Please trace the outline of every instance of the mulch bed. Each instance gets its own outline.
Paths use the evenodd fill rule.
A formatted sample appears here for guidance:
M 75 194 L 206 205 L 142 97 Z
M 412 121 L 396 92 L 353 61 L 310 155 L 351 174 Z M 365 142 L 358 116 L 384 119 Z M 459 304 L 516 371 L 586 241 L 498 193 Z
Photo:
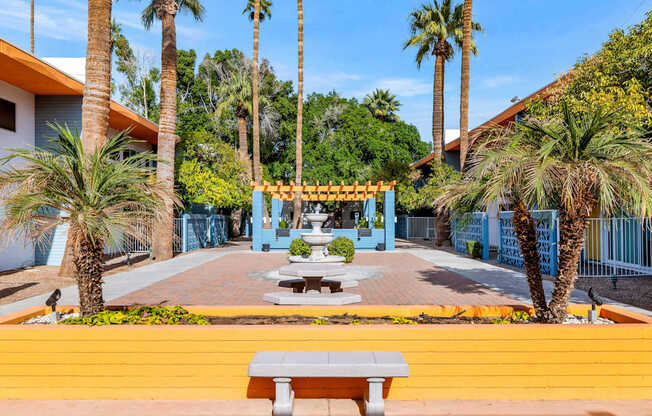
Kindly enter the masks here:
M 322 317 L 314 316 L 295 315 L 283 316 L 271 316 L 257 315 L 226 317 L 206 316 L 212 325 L 272 325 L 276 324 L 287 325 L 357 325 L 406 324 L 410 325 L 419 324 L 493 324 L 493 321 L 499 318 L 483 317 L 437 317 L 424 314 L 414 317 L 408 317 L 404 318 L 388 316 L 372 317 L 361 317 L 357 315 L 331 315 Z

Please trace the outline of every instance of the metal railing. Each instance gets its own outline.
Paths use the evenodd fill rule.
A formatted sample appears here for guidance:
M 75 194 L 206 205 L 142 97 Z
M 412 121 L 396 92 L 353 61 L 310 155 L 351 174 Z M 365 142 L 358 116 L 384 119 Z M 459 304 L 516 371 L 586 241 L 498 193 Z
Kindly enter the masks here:
M 105 245 L 104 254 L 113 257 L 128 254 L 134 254 L 151 253 L 152 229 L 152 221 L 142 221 L 135 226 L 136 230 L 133 234 L 127 235 L 122 237 L 122 241 L 120 245 Z M 173 250 L 176 254 L 182 251 L 183 218 L 174 218 L 174 229 Z
M 652 275 L 652 229 L 649 221 L 631 217 L 622 217 L 618 218 L 593 218 L 587 219 L 584 248 L 580 256 L 578 271 L 579 277 L 631 277 Z
M 436 239 L 436 230 L 435 217 L 407 217 L 407 239 Z

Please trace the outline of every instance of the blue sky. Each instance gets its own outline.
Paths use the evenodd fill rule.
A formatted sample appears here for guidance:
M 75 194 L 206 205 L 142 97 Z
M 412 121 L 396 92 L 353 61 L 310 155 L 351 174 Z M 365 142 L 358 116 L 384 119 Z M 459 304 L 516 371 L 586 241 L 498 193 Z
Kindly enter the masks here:
M 510 105 L 510 99 L 515 96 L 524 97 L 554 79 L 555 75 L 565 71 L 583 54 L 596 52 L 611 30 L 640 22 L 647 11 L 652 9 L 652 0 L 487 0 L 474 2 L 474 20 L 482 24 L 486 31 L 477 38 L 479 55 L 471 59 L 470 126 L 475 127 Z M 305 66 L 306 92 L 335 90 L 343 96 L 361 98 L 375 88 L 390 88 L 403 104 L 399 115 L 403 120 L 417 125 L 424 141 L 431 141 L 432 82 L 434 62 L 425 62 L 419 71 L 414 62 L 414 50 L 402 51 L 402 43 L 409 37 L 407 14 L 426 0 L 304 0 Z M 187 14 L 177 17 L 179 48 L 196 50 L 200 56 L 218 49 L 238 48 L 250 55 L 252 43 L 252 25 L 241 13 L 246 0 L 204 0 L 206 15 L 203 23 L 195 23 Z M 79 57 L 85 55 L 87 2 L 80 0 L 37 0 L 36 55 L 43 57 Z M 280 78 L 296 81 L 296 2 L 292 0 L 276 0 L 272 10 L 273 18 L 263 23 L 261 30 L 261 56 L 270 60 Z M 158 66 L 160 48 L 160 25 L 147 32 L 140 25 L 139 14 L 146 1 L 120 0 L 114 4 L 114 17 L 122 24 L 129 40 Z M 29 0 L 2 0 L 4 6 L 0 10 L 0 37 L 27 50 L 29 42 L 28 11 Z M 445 66 L 445 128 L 458 129 L 460 64 L 459 54 Z

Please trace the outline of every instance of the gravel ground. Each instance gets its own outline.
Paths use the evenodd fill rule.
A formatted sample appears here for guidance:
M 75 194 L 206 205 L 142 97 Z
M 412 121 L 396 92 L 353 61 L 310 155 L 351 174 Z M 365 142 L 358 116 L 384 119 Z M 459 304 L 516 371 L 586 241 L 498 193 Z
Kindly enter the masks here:
M 628 278 L 621 278 L 616 281 L 616 289 L 614 289 L 613 284 L 610 278 L 582 278 L 578 279 L 575 285 L 576 288 L 587 291 L 591 286 L 601 296 L 652 311 L 652 277 L 632 277 Z

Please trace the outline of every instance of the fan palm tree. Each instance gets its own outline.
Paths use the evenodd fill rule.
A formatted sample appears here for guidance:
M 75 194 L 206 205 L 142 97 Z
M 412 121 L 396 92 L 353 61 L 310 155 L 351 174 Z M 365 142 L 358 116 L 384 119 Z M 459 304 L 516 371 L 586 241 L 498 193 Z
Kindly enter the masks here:
M 469 93 L 470 73 L 470 56 L 472 37 L 471 31 L 472 21 L 472 0 L 464 0 L 463 25 L 462 59 L 461 80 L 460 113 L 460 170 L 463 172 L 469 145 L 468 128 Z
M 298 22 L 298 77 L 297 100 L 297 118 L 296 141 L 296 150 L 295 169 L 296 173 L 295 184 L 300 185 L 302 181 L 302 141 L 303 119 L 303 89 L 304 85 L 303 62 L 303 46 L 303 11 L 302 0 L 297 0 Z M 293 212 L 293 226 L 298 229 L 301 228 L 301 207 L 302 209 L 301 193 L 295 193 Z
M 371 113 L 374 117 L 380 120 L 389 122 L 398 121 L 399 117 L 394 113 L 400 109 L 401 104 L 389 90 L 376 89 L 373 93 L 367 95 L 362 103 Z
M 534 278 L 540 285 L 539 257 L 537 253 L 535 223 L 527 208 L 533 206 L 559 208 L 559 242 L 558 273 L 550 302 L 545 306 L 541 304 L 540 295 L 532 293 L 535 308 L 546 322 L 562 322 L 566 315 L 570 294 L 576 281 L 579 258 L 584 244 L 586 220 L 595 206 L 606 216 L 614 214 L 648 217 L 652 214 L 652 166 L 649 162 L 652 158 L 652 144 L 645 136 L 650 132 L 641 132 L 634 129 L 616 130 L 617 113 L 607 113 L 600 109 L 574 115 L 566 106 L 562 104 L 562 113 L 558 118 L 547 121 L 527 121 L 519 124 L 515 132 L 488 140 L 475 149 L 468 174 L 469 182 L 479 187 L 485 205 L 492 202 L 510 201 L 514 208 L 514 222 L 529 281 Z
M 249 19 L 253 21 L 254 25 L 254 38 L 253 51 L 252 74 L 252 80 L 258 80 L 259 30 L 259 23 L 266 18 L 271 18 L 271 12 L 270 8 L 272 4 L 270 0 L 248 0 L 247 7 L 243 10 L 243 14 L 249 13 Z M 253 164 L 254 180 L 258 183 L 262 183 L 262 171 L 260 163 L 260 142 L 259 119 L 259 86 L 257 82 L 252 82 L 253 86 L 252 90 L 253 98 L 252 112 L 253 122 Z
M 174 187 L 174 160 L 176 139 L 177 105 L 177 50 L 175 18 L 178 12 L 188 12 L 198 21 L 202 20 L 204 13 L 204 8 L 199 0 L 151 0 L 142 13 L 142 21 L 146 29 L 150 29 L 155 19 L 161 20 L 162 26 L 162 44 L 160 90 L 160 115 L 157 154 L 158 152 L 157 179 L 168 187 L 171 193 Z M 174 229 L 173 218 L 174 214 L 172 201 L 166 202 L 167 215 L 161 217 L 161 222 L 154 227 L 155 235 L 153 239 L 152 254 L 158 260 L 165 260 L 173 257 L 173 245 Z
M 451 0 L 444 0 L 440 3 L 434 0 L 432 4 L 424 4 L 418 9 L 409 14 L 411 36 L 404 44 L 403 48 L 413 47 L 417 48 L 416 62 L 419 69 L 424 59 L 428 55 L 435 56 L 435 66 L 433 88 L 433 103 L 432 126 L 434 159 L 437 163 L 442 160 L 444 121 L 444 72 L 445 62 L 453 58 L 454 54 L 453 44 L 461 49 L 463 42 L 463 4 L 452 7 Z M 471 22 L 472 31 L 481 31 L 483 27 L 479 23 Z M 471 38 L 470 51 L 477 55 L 477 48 Z
M 31 240 L 38 244 L 44 243 L 56 226 L 69 224 L 68 236 L 73 246 L 73 257 L 82 315 L 87 316 L 100 312 L 105 308 L 102 293 L 102 275 L 103 251 L 105 244 L 121 246 L 124 237 L 144 238 L 138 231 L 142 222 L 155 218 L 164 199 L 174 200 L 173 196 L 154 180 L 152 169 L 148 167 L 148 162 L 155 159 L 154 155 L 147 153 L 139 153 L 120 161 L 120 156 L 133 141 L 126 132 L 120 133 L 89 151 L 84 148 L 79 134 L 57 125 L 53 126 L 57 135 L 50 140 L 50 147 L 46 149 L 9 149 L 12 153 L 0 160 L 6 169 L 0 170 L 0 205 L 5 207 L 4 215 L 0 221 L 0 230 Z

